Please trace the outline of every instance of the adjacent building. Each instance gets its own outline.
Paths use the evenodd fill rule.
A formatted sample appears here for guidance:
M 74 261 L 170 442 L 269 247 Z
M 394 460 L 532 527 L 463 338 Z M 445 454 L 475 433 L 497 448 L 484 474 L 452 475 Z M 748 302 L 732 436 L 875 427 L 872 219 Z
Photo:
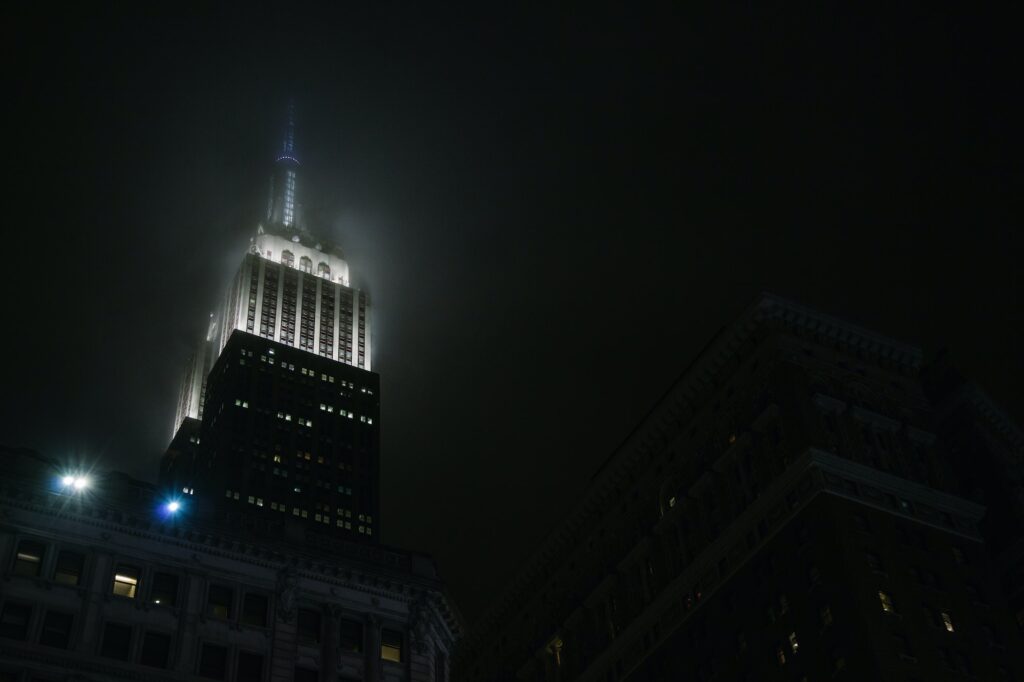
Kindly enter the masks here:
M 558 525 L 492 610 L 463 640 L 453 678 L 462 682 L 541 681 L 780 680 L 1009 680 L 1022 678 L 1022 520 L 1024 516 L 1024 437 L 981 393 L 939 367 L 923 367 L 921 350 L 767 294 L 711 342 L 628 438 L 602 465 L 574 511 Z
M 439 682 L 446 680 L 451 648 L 459 632 L 458 620 L 429 556 L 320 535 L 306 537 L 298 522 L 282 534 L 236 519 L 211 519 L 198 512 L 190 495 L 178 495 L 115 473 L 70 471 L 32 451 L 3 449 L 5 475 L 0 481 L 0 680 L 5 682 L 146 680 L 151 681 L 229 680 L 240 682 Z

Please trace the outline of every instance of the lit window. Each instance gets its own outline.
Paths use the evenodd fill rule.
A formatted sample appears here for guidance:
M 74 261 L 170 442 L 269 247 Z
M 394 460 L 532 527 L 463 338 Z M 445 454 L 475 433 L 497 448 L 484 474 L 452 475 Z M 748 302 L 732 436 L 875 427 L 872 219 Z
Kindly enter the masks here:
M 398 663 L 402 662 L 402 634 L 398 631 L 386 629 L 382 629 L 381 634 L 381 659 Z
M 888 613 L 895 613 L 894 605 L 892 600 L 890 596 L 883 591 L 878 591 L 878 594 L 883 610 Z
M 799 643 L 795 632 L 791 632 L 789 636 L 789 643 L 793 654 L 797 653 L 799 649 Z
M 776 654 L 779 665 L 785 665 L 786 661 L 786 657 L 784 648 L 778 645 Z
M 673 496 L 669 498 L 668 502 L 668 506 L 671 508 L 675 507 L 676 502 L 676 498 L 677 497 Z
M 139 581 L 140 571 L 138 568 L 122 564 L 118 566 L 113 579 L 113 594 L 128 598 L 135 598 Z
M 950 615 L 946 612 L 942 612 L 941 615 L 942 619 L 945 629 L 949 632 L 954 632 L 954 626 Z
M 326 404 L 322 403 L 320 405 L 320 409 L 321 411 L 325 411 L 327 409 Z
M 26 540 L 22 540 L 18 546 L 13 571 L 16 575 L 37 576 L 40 574 L 42 560 L 45 550 L 45 546 L 37 542 Z

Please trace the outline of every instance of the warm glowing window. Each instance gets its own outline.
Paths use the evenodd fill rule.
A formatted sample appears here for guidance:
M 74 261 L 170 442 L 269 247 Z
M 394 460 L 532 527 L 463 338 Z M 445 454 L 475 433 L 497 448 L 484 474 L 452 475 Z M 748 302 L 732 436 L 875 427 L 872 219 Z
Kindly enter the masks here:
M 796 654 L 799 649 L 799 643 L 795 632 L 791 632 L 788 638 L 792 653 Z
M 778 645 L 776 654 L 779 665 L 785 665 L 786 661 L 786 657 L 784 648 Z
M 381 635 L 381 659 L 400 663 L 402 660 L 402 633 L 394 630 L 383 629 Z
M 895 613 L 895 610 L 893 602 L 890 596 L 886 592 L 882 591 L 878 591 L 878 594 L 883 610 L 888 613 Z
M 139 582 L 140 570 L 136 567 L 121 564 L 117 566 L 113 581 L 113 593 L 116 595 L 129 598 L 135 598 Z
M 954 626 L 950 614 L 946 612 L 942 612 L 941 616 L 945 629 L 949 632 L 954 632 Z
M 45 551 L 45 546 L 40 543 L 28 540 L 22 540 L 19 544 L 17 549 L 13 571 L 16 575 L 36 576 L 40 575 L 42 561 Z

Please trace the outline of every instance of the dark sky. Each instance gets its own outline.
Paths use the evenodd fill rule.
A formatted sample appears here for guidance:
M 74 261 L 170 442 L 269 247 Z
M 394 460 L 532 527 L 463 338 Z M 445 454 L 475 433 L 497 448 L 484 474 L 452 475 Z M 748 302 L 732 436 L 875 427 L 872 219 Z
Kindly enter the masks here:
M 740 313 L 760 290 L 770 290 L 935 352 L 942 347 L 1014 416 L 1023 414 L 1021 341 L 1022 66 L 1015 17 L 947 14 L 932 6 L 805 8 L 601 8 L 435 8 L 378 3 L 313 13 L 278 5 L 272 12 L 239 6 L 204 15 L 53 12 L 44 17 L 8 9 L 4 25 L 8 169 L 5 234 L 2 443 L 31 446 L 58 457 L 87 456 L 151 479 L 168 440 L 182 365 L 265 207 L 268 172 L 287 98 L 296 99 L 308 214 L 344 247 L 357 283 L 375 302 L 375 369 L 382 374 L 383 539 L 434 553 L 463 612 L 472 619 L 577 498 L 594 470 L 717 330 Z

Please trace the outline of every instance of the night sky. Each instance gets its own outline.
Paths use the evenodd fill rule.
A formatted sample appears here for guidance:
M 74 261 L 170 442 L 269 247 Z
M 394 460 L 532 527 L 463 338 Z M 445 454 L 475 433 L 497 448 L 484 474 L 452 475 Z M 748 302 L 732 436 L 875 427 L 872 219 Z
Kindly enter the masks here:
M 269 173 L 288 97 L 295 99 L 308 221 L 343 247 L 358 286 L 374 301 L 374 369 L 382 375 L 382 540 L 434 554 L 460 608 L 472 621 L 585 488 L 589 477 L 717 330 L 766 289 L 936 353 L 942 348 L 1016 419 L 1024 415 L 1022 345 L 1022 98 L 1018 24 L 1011 16 L 947 15 L 932 6 L 758 9 L 606 8 L 432 8 L 368 2 L 319 14 L 279 5 L 272 13 L 241 6 L 203 15 L 52 12 L 46 17 L 5 10 L 7 153 L 1 444 L 30 446 L 55 457 L 85 456 L 151 480 L 169 438 L 182 367 L 265 209 Z

